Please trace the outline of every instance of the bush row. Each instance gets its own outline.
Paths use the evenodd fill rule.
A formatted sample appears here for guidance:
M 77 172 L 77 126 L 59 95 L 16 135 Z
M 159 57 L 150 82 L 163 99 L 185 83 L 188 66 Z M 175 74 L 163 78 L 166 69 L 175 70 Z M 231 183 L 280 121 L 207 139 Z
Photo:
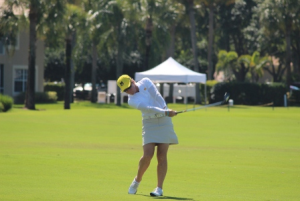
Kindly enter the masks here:
M 5 112 L 12 108 L 13 104 L 13 98 L 9 96 L 0 94 L 0 112 Z
M 44 91 L 46 92 L 53 91 L 51 92 L 56 92 L 57 96 L 57 100 L 60 101 L 64 100 L 64 92 L 65 88 L 64 84 L 56 84 L 52 83 L 48 83 L 44 85 Z
M 47 92 L 35 92 L 35 103 L 55 103 L 57 100 L 57 93 L 53 91 L 49 91 Z M 14 100 L 15 104 L 24 104 L 25 102 L 25 93 L 23 92 L 15 96 Z
M 223 100 L 223 97 L 226 92 L 230 93 L 230 99 L 234 99 L 234 104 L 253 105 L 263 105 L 268 104 L 273 102 L 274 106 L 284 106 L 284 96 L 287 92 L 286 86 L 283 84 L 271 84 L 273 85 L 265 84 L 247 83 L 231 82 L 225 83 L 219 83 L 215 85 L 211 88 L 209 101 L 214 102 Z

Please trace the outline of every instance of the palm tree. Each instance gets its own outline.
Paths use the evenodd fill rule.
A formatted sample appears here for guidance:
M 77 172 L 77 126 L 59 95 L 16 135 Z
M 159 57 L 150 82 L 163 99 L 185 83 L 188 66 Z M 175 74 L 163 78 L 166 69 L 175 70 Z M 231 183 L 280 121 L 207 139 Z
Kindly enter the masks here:
M 27 87 L 25 99 L 25 107 L 29 109 L 35 109 L 35 93 L 34 89 L 35 85 L 35 73 L 36 47 L 35 49 L 37 37 L 36 29 L 38 17 L 38 8 L 39 10 L 38 3 L 35 1 L 31 1 L 29 7 L 29 23 L 30 21 L 29 30 L 29 36 L 30 34 L 29 41 L 29 59 L 28 64 L 29 62 L 28 69 L 28 74 Z
M 118 78 L 123 72 L 124 59 L 127 53 L 133 48 L 131 42 L 135 40 L 135 29 L 134 24 L 132 19 L 135 15 L 135 12 L 130 9 L 132 6 L 129 1 L 125 1 L 119 0 L 118 1 L 108 0 L 103 11 L 99 13 L 99 17 L 101 22 L 101 26 L 100 27 L 102 32 L 99 39 L 101 46 L 108 47 L 106 51 L 114 57 L 116 62 L 116 78 Z M 121 105 L 121 96 L 120 91 L 117 87 L 117 105 Z
M 14 27 L 28 27 L 25 19 L 23 18 L 28 18 L 29 22 L 29 41 L 28 64 L 28 71 L 26 92 L 25 99 L 25 107 L 28 109 L 35 110 L 35 69 L 36 53 L 36 49 L 37 33 L 42 30 L 45 25 L 53 18 L 49 17 L 51 13 L 56 13 L 57 18 L 60 18 L 61 11 L 63 7 L 64 1 L 56 0 L 43 1 L 31 0 L 23 0 L 17 1 L 11 0 L 7 0 L 3 3 L 5 3 L 7 9 L 4 8 L 4 13 L 8 13 L 12 17 L 3 20 L 7 21 L 6 22 L 6 26 L 10 20 L 14 21 L 15 23 Z M 21 12 L 21 17 L 16 17 L 14 13 L 13 8 Z M 28 16 L 25 13 L 29 10 Z
M 194 62 L 194 70 L 197 72 L 199 72 L 199 68 L 198 55 L 197 47 L 196 30 L 196 26 L 194 12 L 194 0 L 188 0 L 187 3 L 187 8 L 190 22 L 190 26 L 191 32 L 190 30 L 191 36 L 192 48 L 193 52 Z
M 63 19 L 57 27 L 62 34 L 64 34 L 65 41 L 66 61 L 65 75 L 64 78 L 65 86 L 64 109 L 70 109 L 71 97 L 72 88 L 71 83 L 71 77 L 72 53 L 76 39 L 76 34 L 80 29 L 81 26 L 83 26 L 85 18 L 85 14 L 81 8 L 80 6 L 74 4 L 68 3 L 66 5 L 66 11 Z
M 254 81 L 256 78 L 255 76 L 259 77 L 263 75 L 263 68 L 267 66 L 269 64 L 270 60 L 266 57 L 260 57 L 260 53 L 259 52 L 255 52 L 251 55 L 244 55 L 238 56 L 237 52 L 231 51 L 228 52 L 224 50 L 220 50 L 218 54 L 218 61 L 216 65 L 216 68 L 218 72 L 222 70 L 224 71 L 226 79 L 231 79 L 231 72 L 235 75 L 235 79 L 240 82 L 244 82 L 246 78 L 247 73 L 251 72 L 254 76 Z
M 286 82 L 288 87 L 291 83 L 291 35 L 293 31 L 293 27 L 299 23 L 296 19 L 299 19 L 300 15 L 300 0 L 292 0 L 288 1 L 284 0 L 266 0 L 264 1 L 260 1 L 260 5 L 259 10 L 260 14 L 260 20 L 265 29 L 266 32 L 281 31 L 285 36 L 286 50 L 285 48 L 286 53 L 285 60 L 285 66 L 287 70 L 287 77 Z
M 208 80 L 213 79 L 213 70 L 212 55 L 213 51 L 214 35 L 214 16 L 215 8 L 220 4 L 231 5 L 229 4 L 235 3 L 235 0 L 199 0 L 208 8 L 209 12 L 209 25 L 208 44 Z
M 149 60 L 152 43 L 153 26 L 153 16 L 157 10 L 156 9 L 156 4 L 155 0 L 143 0 L 141 4 L 141 8 L 140 10 L 142 14 L 143 18 L 142 19 L 145 23 L 145 57 L 144 66 L 143 70 L 148 70 L 149 68 Z
M 166 22 L 169 32 L 169 36 L 170 36 L 169 40 L 169 44 L 167 45 L 166 56 L 164 59 L 164 60 L 170 57 L 173 57 L 174 59 L 175 53 L 175 48 L 176 32 L 176 28 L 184 16 L 184 6 L 176 1 L 166 1 L 166 9 L 167 7 L 165 14 L 168 17 L 164 18 L 164 22 Z M 174 87 L 174 83 L 169 83 L 169 92 L 168 94 L 169 100 L 166 101 L 172 102 L 173 93 Z
M 262 77 L 264 73 L 264 68 L 269 65 L 271 61 L 270 61 L 269 57 L 265 56 L 266 57 L 260 57 L 260 53 L 257 51 L 256 51 L 251 55 L 243 55 L 239 57 L 238 62 L 239 63 L 245 65 L 248 69 L 249 67 L 249 73 L 251 73 L 251 77 L 253 82 L 257 82 L 260 76 L 261 77 Z
M 221 50 L 218 54 L 218 61 L 216 65 L 216 69 L 218 72 L 222 70 L 224 71 L 226 81 L 228 79 L 232 79 L 231 76 L 231 72 L 234 72 L 238 65 L 237 66 L 238 55 L 237 53 L 233 51 L 229 51 Z
M 92 85 L 91 102 L 94 103 L 97 101 L 97 91 L 96 86 L 97 72 L 97 68 L 98 52 L 97 48 L 101 40 L 101 35 L 102 35 L 107 31 L 105 25 L 107 24 L 107 20 L 108 16 L 111 11 L 108 10 L 109 6 L 108 3 L 110 2 L 109 0 L 98 2 L 100 1 L 94 0 L 90 0 L 85 2 L 85 6 L 84 7 L 86 12 L 88 13 L 87 18 L 87 27 L 86 32 L 85 34 L 89 36 L 91 42 L 92 58 L 92 71 L 91 75 Z
M 137 8 L 138 8 L 135 19 L 139 20 L 138 21 L 139 25 L 143 27 L 144 33 L 142 37 L 146 40 L 141 45 L 143 49 L 144 55 L 144 61 L 143 70 L 148 70 L 154 63 L 157 64 L 157 62 L 153 62 L 155 57 L 157 57 L 159 61 L 163 60 L 163 57 L 159 57 L 152 54 L 154 47 L 156 50 L 156 55 L 158 54 L 157 49 L 165 56 L 165 48 L 169 45 L 170 37 L 170 32 L 167 31 L 172 29 L 176 16 L 178 16 L 177 12 L 181 12 L 180 7 L 176 1 L 170 0 L 142 0 Z M 179 8 L 179 10 L 176 9 Z
M 186 5 L 188 12 L 190 23 L 190 27 L 191 39 L 194 64 L 194 70 L 197 72 L 199 72 L 200 67 L 198 59 L 197 43 L 196 32 L 196 26 L 194 12 L 194 0 L 190 0 L 186 1 L 187 5 Z M 200 99 L 200 84 L 198 83 L 196 83 L 196 88 L 195 86 L 196 94 L 196 98 L 195 103 L 200 104 L 201 100 Z

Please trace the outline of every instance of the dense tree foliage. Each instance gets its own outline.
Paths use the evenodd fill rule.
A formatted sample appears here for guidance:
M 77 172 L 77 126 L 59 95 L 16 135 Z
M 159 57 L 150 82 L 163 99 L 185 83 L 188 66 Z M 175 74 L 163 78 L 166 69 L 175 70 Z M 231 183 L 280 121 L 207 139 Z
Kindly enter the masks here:
M 226 71 L 228 77 L 241 81 L 249 81 L 256 82 L 258 77 L 266 73 L 272 74 L 274 82 L 285 81 L 288 85 L 300 79 L 300 11 L 300 0 L 212 0 L 188 0 L 184 1 L 168 0 L 96 0 L 58 1 L 46 6 L 46 1 L 22 0 L 18 1 L 8 1 L 11 5 L 19 2 L 23 7 L 29 9 L 35 4 L 38 9 L 36 21 L 36 30 L 42 30 L 46 46 L 45 80 L 62 79 L 70 79 L 70 65 L 73 61 L 75 74 L 75 83 L 91 82 L 95 93 L 96 83 L 105 82 L 110 79 L 116 79 L 119 75 L 126 73 L 133 77 L 135 72 L 142 71 L 152 68 L 171 56 L 190 69 L 207 74 L 209 79 L 213 79 L 214 71 L 222 69 L 231 71 Z M 8 33 L 14 35 L 17 18 L 8 10 L 2 12 L 0 36 L 4 37 Z M 44 15 L 40 15 L 40 8 Z M 61 51 L 66 48 L 65 54 Z M 29 14 L 27 21 L 31 19 Z M 56 69 L 56 75 L 52 72 Z M 27 16 L 22 16 L 24 20 Z

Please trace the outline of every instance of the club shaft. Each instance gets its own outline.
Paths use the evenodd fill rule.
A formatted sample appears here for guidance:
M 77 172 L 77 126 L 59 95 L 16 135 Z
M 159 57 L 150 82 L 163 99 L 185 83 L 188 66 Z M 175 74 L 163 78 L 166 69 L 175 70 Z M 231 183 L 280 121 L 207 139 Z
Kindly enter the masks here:
M 221 102 L 218 102 L 211 104 L 199 107 L 189 109 L 177 112 L 178 113 L 176 114 L 181 113 L 192 111 L 201 109 L 214 106 L 223 104 L 224 101 L 219 101 Z

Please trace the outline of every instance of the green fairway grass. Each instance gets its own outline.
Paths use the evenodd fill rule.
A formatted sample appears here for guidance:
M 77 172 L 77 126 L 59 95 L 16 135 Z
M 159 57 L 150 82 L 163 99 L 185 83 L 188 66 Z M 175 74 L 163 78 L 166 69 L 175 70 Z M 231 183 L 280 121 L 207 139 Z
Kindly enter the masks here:
M 283 108 L 236 106 L 229 110 L 225 106 L 211 108 L 180 114 L 172 119 L 180 143 L 170 147 L 168 158 L 168 171 L 164 186 L 164 196 L 159 198 L 150 197 L 149 193 L 156 187 L 156 161 L 155 156 L 145 175 L 136 195 L 128 195 L 127 190 L 135 175 L 142 152 L 141 125 L 141 113 L 125 104 L 121 108 L 111 104 L 104 105 L 82 102 L 71 104 L 71 110 L 63 110 L 63 103 L 54 104 L 36 105 L 37 111 L 24 110 L 21 105 L 17 105 L 10 111 L 6 113 L 0 113 L 0 201 L 65 200 L 75 201 L 80 200 L 96 201 L 101 200 L 115 201 L 138 200 L 154 200 L 159 199 L 172 200 L 235 201 L 300 201 L 300 108 L 293 107 Z M 178 110 L 186 109 L 186 105 L 170 103 L 169 107 Z

